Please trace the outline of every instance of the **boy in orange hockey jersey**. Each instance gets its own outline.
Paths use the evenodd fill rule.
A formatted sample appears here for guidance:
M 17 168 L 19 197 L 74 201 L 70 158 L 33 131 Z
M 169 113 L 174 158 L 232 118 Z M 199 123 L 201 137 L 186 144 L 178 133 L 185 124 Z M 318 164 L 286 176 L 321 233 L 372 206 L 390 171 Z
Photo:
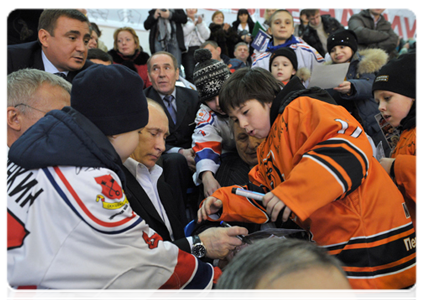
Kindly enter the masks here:
M 266 193 L 262 202 L 231 194 L 232 187 L 222 187 L 203 202 L 198 214 L 198 221 L 207 220 L 214 221 L 207 216 L 216 212 L 220 217 L 216 221 L 240 221 L 258 223 L 275 222 L 281 213 L 285 222 L 289 218 L 309 232 L 312 240 L 342 261 L 352 288 L 372 289 L 393 289 L 406 288 L 415 284 L 416 277 L 415 260 L 415 232 L 411 219 L 406 210 L 403 197 L 381 166 L 372 155 L 372 148 L 359 123 L 343 107 L 336 105 L 333 99 L 324 90 L 317 88 L 305 89 L 297 77 L 292 78 L 281 92 L 279 82 L 267 71 L 257 68 L 237 70 L 225 83 L 220 93 L 220 107 L 250 135 L 265 139 L 257 150 L 259 164 L 249 172 L 251 183 L 263 186 Z
M 416 228 L 416 221 L 415 215 L 416 205 L 416 99 L 416 56 L 415 52 L 410 52 L 392 60 L 383 67 L 378 73 L 373 84 L 372 89 L 376 101 L 379 105 L 379 110 L 386 121 L 401 132 L 399 140 L 392 152 L 390 158 L 383 158 L 379 161 L 399 188 L 404 197 Z

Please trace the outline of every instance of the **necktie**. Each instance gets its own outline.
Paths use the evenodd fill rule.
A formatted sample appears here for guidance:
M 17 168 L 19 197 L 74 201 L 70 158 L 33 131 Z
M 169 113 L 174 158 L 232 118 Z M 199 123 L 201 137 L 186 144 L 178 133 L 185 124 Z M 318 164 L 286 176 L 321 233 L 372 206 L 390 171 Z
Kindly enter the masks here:
M 64 73 L 58 72 L 59 73 L 54 73 L 54 74 L 63 78 L 64 79 L 66 79 L 66 75 Z
M 164 97 L 165 102 L 166 106 L 166 107 L 168 111 L 171 116 L 174 123 L 175 125 L 177 120 L 176 116 L 176 112 L 172 104 L 172 102 L 174 98 L 172 95 L 168 95 Z

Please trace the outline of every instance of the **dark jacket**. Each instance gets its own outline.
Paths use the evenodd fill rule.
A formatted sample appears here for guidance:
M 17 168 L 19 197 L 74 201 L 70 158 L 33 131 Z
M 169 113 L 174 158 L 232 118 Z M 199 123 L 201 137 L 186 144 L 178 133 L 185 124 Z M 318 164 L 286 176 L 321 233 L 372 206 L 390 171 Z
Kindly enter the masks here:
M 31 127 L 16 141 L 12 145 L 8 153 L 9 160 L 26 169 L 37 169 L 56 165 L 65 166 L 88 167 L 98 168 L 100 167 L 107 168 L 113 171 L 118 175 L 124 187 L 126 182 L 121 159 L 108 139 L 92 122 L 83 115 L 71 107 L 65 107 L 61 110 L 52 110 Z
M 212 22 L 209 26 L 211 32 L 208 40 L 215 41 L 221 49 L 221 53 L 229 57 L 230 58 L 234 58 L 234 49 L 236 44 L 241 41 L 236 28 L 230 27 L 227 32 L 223 29 L 223 25 L 216 24 Z
M 42 49 L 40 43 L 37 41 L 25 43 L 8 46 L 8 58 L 7 75 L 15 71 L 26 68 L 34 68 L 40 70 L 45 70 L 44 65 L 42 59 Z M 70 71 L 65 79 L 71 83 L 72 83 L 74 77 L 80 72 L 84 70 L 90 66 L 94 64 L 90 60 L 86 60 L 85 64 L 80 70 L 76 71 Z
M 176 37 L 181 53 L 186 51 L 184 40 L 184 35 L 182 25 L 187 22 L 187 16 L 183 9 L 175 9 L 170 19 L 169 20 L 173 22 L 175 26 L 176 30 Z M 155 41 L 158 34 L 158 19 L 155 19 L 154 16 L 156 9 L 149 10 L 149 15 L 144 22 L 144 28 L 150 31 L 149 35 L 149 39 L 150 53 L 153 54 L 156 52 L 155 47 Z M 174 32 L 172 25 L 172 36 Z
M 397 45 L 399 37 L 393 30 L 390 22 L 388 22 L 381 14 L 380 19 L 375 28 L 374 21 L 368 9 L 360 12 L 351 16 L 348 22 L 348 28 L 354 31 L 357 37 L 359 45 L 359 49 L 370 48 L 380 48 L 386 51 L 390 56 L 395 55 L 395 49 Z
M 323 46 L 319 38 L 316 30 L 309 25 L 304 29 L 302 37 L 305 42 L 317 50 L 323 58 L 327 52 L 323 48 Z M 329 15 L 321 15 L 321 21 L 323 25 L 324 30 L 328 36 L 334 32 L 339 29 L 344 28 L 344 27 L 338 20 L 334 18 Z

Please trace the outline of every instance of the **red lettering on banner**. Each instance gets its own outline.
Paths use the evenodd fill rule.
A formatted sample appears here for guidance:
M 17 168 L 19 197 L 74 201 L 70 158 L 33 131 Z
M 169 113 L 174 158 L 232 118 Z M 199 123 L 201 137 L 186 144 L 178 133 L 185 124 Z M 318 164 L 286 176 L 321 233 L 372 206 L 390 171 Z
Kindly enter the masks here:
M 349 19 L 354 13 L 352 9 L 345 9 L 342 11 L 342 15 L 340 23 L 344 26 L 348 26 L 348 21 Z
M 394 31 L 396 30 L 394 29 L 398 27 L 398 31 L 397 31 L 399 36 L 402 37 L 403 35 L 401 23 L 400 17 L 399 16 L 395 16 L 392 22 L 391 23 L 392 26 L 391 26 Z
M 415 34 L 416 28 L 416 20 L 414 20 L 414 22 L 411 30 L 410 31 L 409 19 L 408 17 L 404 17 L 405 27 L 405 28 L 407 35 L 408 38 L 413 38 Z

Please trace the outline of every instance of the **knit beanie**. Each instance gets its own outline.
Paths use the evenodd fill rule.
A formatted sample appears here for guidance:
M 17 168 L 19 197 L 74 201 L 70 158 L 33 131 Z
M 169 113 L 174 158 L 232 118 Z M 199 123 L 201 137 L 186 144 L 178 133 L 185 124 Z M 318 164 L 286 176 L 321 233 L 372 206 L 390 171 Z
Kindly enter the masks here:
M 352 30 L 348 30 L 341 28 L 329 35 L 329 36 L 327 40 L 327 49 L 328 53 L 330 53 L 333 47 L 337 46 L 338 45 L 342 45 L 350 47 L 354 54 L 357 50 L 358 46 L 358 42 L 356 34 Z
M 202 102 L 209 100 L 219 95 L 219 92 L 223 84 L 230 75 L 230 71 L 226 64 L 211 58 L 212 56 L 211 52 L 207 49 L 197 49 L 194 53 L 194 60 L 196 63 L 193 74 L 193 80 L 198 92 L 201 103 Z
M 377 90 L 384 90 L 400 94 L 407 97 L 416 99 L 416 54 L 413 52 L 409 52 L 401 55 L 397 58 L 391 60 L 380 69 L 373 83 L 372 89 L 372 93 Z
M 408 129 L 420 124 L 420 53 L 407 53 L 401 55 L 397 58 L 391 60 L 379 70 L 373 83 L 372 89 L 372 93 L 378 90 L 383 91 L 388 91 L 415 99 L 407 115 L 401 122 L 402 129 Z
M 283 56 L 289 59 L 291 62 L 293 66 L 294 70 L 298 71 L 297 70 L 298 66 L 297 58 L 296 54 L 294 50 L 288 47 L 284 47 L 282 48 L 281 48 L 272 53 L 271 57 L 270 55 L 269 66 L 269 70 L 271 70 L 272 63 L 274 59 L 278 56 Z
M 140 76 L 135 72 L 124 66 L 115 64 L 106 66 L 99 64 L 95 64 L 78 74 L 73 80 L 71 92 L 71 106 L 86 117 L 93 123 L 107 136 L 129 132 L 145 127 L 148 122 L 148 114 L 147 101 L 143 91 L 144 83 Z

